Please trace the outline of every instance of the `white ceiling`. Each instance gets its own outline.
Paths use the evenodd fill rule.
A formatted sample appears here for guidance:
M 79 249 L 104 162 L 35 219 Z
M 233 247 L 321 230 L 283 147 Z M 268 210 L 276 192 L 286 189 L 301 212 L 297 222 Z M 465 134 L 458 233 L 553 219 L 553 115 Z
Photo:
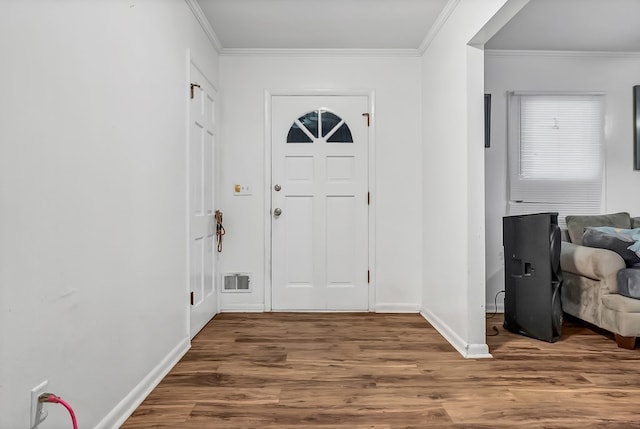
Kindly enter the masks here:
M 418 49 L 449 0 L 196 0 L 224 49 Z
M 585 51 L 640 52 L 640 0 L 532 0 L 486 44 L 487 49 Z
M 438 29 L 456 1 L 452 0 L 189 0 L 199 5 L 221 48 L 225 50 L 242 49 L 420 49 Z M 640 52 L 640 0 L 532 0 L 485 45 L 487 49 Z

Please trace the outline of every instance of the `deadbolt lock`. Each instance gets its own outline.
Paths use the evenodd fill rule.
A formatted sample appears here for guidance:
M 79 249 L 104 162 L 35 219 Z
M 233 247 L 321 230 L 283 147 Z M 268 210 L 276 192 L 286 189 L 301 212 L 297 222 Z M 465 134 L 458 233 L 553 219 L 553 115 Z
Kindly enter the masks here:
M 280 191 L 281 190 L 281 186 L 278 184 L 277 183 L 274 187 L 275 192 L 276 191 Z

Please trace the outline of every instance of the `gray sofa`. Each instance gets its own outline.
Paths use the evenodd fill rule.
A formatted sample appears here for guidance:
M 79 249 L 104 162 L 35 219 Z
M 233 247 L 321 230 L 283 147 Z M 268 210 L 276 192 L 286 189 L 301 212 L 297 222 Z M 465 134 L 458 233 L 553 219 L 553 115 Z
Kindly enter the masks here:
M 608 226 L 627 229 L 640 228 L 640 218 L 631 218 L 628 213 L 614 213 L 616 214 L 593 216 L 566 216 L 567 230 L 563 232 L 560 260 L 564 278 L 561 295 L 564 312 L 611 332 L 615 335 L 618 346 L 633 349 L 636 337 L 640 336 L 640 300 L 619 294 L 617 278 L 619 271 L 628 268 L 624 258 L 612 250 L 583 246 L 582 240 L 585 229 L 589 227 Z

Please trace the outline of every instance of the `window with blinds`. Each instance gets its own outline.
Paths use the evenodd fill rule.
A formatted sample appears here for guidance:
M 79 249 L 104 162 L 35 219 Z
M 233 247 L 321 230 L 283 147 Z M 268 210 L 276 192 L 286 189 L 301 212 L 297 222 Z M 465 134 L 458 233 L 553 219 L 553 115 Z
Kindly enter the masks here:
M 596 214 L 601 212 L 602 189 L 604 157 L 604 96 L 600 94 L 539 94 L 509 93 L 508 139 L 509 159 L 509 214 L 524 214 L 550 211 L 559 213 L 559 222 L 563 227 L 566 214 Z

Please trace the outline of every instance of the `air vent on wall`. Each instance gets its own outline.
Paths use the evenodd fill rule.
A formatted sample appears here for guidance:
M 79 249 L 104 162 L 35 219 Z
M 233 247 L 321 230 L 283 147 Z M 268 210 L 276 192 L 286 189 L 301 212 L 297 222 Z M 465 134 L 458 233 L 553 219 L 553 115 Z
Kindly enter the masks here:
M 245 273 L 231 273 L 229 274 L 225 274 L 223 278 L 224 279 L 223 286 L 223 292 L 251 292 L 250 275 Z

